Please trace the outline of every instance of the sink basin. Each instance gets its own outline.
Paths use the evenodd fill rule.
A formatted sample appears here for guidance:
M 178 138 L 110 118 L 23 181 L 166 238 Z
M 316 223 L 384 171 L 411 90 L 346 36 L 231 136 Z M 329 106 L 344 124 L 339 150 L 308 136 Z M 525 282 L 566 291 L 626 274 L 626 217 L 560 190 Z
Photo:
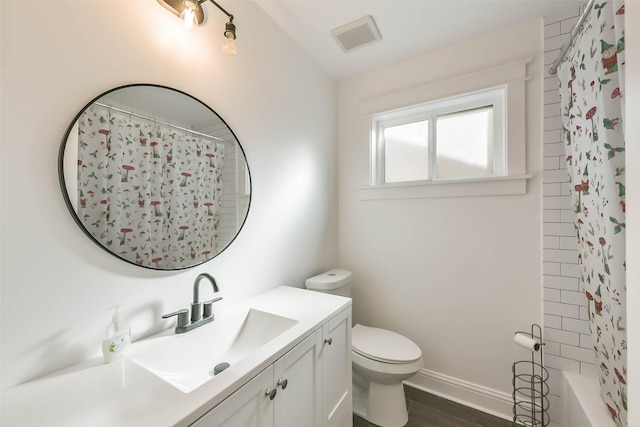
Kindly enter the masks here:
M 218 370 L 228 364 L 232 367 L 295 325 L 298 321 L 255 309 L 250 309 L 246 313 L 211 323 L 176 337 L 170 341 L 157 346 L 134 358 L 132 361 L 185 393 L 189 393 L 210 380 L 216 375 L 215 368 L 219 366 Z

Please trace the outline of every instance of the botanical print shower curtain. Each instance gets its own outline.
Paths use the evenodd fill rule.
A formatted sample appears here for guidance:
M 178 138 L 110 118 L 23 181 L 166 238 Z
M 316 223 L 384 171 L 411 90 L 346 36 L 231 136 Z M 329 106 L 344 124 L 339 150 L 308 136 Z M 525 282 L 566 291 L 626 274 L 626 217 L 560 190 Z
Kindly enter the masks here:
M 619 426 L 625 426 L 627 417 L 626 362 L 627 349 L 626 332 L 625 185 L 625 145 L 623 124 L 624 66 L 624 3 L 619 1 L 596 2 L 569 52 L 568 61 L 561 65 L 559 71 L 563 128 L 574 207 L 582 285 L 587 299 L 588 317 L 593 339 L 593 346 L 600 375 L 601 394 L 613 418 Z
M 94 104 L 82 114 L 78 121 L 78 194 L 77 213 L 84 226 L 103 246 L 127 260 L 142 266 L 165 269 L 180 268 L 206 261 L 217 251 L 217 239 L 222 190 L 222 168 L 224 157 L 224 145 L 217 141 L 196 136 L 169 126 L 131 116 Z

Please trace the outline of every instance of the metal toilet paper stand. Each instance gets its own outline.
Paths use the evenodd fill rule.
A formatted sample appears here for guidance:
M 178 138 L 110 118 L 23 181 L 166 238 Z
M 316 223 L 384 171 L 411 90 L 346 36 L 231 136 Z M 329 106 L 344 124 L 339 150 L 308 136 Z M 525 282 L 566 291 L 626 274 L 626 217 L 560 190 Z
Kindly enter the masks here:
M 550 419 L 548 414 L 549 402 L 548 396 L 549 392 L 548 382 L 549 374 L 543 363 L 543 356 L 542 345 L 544 345 L 541 326 L 533 324 L 530 332 L 516 332 L 516 336 L 521 333 L 540 343 L 531 350 L 531 360 L 515 361 L 512 366 L 513 377 L 512 381 L 513 387 L 513 421 L 512 426 L 545 427 L 549 425 Z

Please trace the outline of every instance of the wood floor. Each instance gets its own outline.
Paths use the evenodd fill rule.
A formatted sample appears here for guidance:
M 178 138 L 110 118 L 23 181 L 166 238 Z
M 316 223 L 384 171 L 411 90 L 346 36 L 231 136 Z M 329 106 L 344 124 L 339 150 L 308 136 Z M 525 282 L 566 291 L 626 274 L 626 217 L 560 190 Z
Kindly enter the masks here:
M 409 387 L 405 386 L 405 392 L 409 416 L 409 420 L 405 427 L 511 427 L 511 422 L 459 404 L 431 394 Z M 374 427 L 376 426 L 354 415 L 353 427 Z

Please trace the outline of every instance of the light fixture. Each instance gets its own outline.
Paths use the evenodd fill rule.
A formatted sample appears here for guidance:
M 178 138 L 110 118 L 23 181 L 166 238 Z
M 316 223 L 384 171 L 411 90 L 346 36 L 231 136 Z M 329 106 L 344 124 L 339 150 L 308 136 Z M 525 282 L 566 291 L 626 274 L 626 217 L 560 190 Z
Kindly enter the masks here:
M 224 52 L 229 56 L 237 54 L 235 42 L 236 36 L 236 27 L 233 23 L 233 16 L 229 16 L 229 21 L 225 25 L 225 29 L 224 34 L 226 41 L 223 47 Z
M 185 27 L 191 29 L 203 23 L 205 18 L 204 12 L 202 5 L 206 0 L 157 0 L 161 5 L 184 21 Z M 224 35 L 226 40 L 223 46 L 224 52 L 228 55 L 236 55 L 236 49 L 235 41 L 236 37 L 236 27 L 233 22 L 234 16 L 229 13 L 214 0 L 208 0 L 212 3 L 230 19 L 225 25 Z
M 183 2 L 184 8 L 180 14 L 180 18 L 184 21 L 185 28 L 189 29 L 193 29 L 194 27 L 198 25 L 198 19 L 196 15 L 196 11 L 199 5 L 195 1 L 191 0 L 186 0 Z

